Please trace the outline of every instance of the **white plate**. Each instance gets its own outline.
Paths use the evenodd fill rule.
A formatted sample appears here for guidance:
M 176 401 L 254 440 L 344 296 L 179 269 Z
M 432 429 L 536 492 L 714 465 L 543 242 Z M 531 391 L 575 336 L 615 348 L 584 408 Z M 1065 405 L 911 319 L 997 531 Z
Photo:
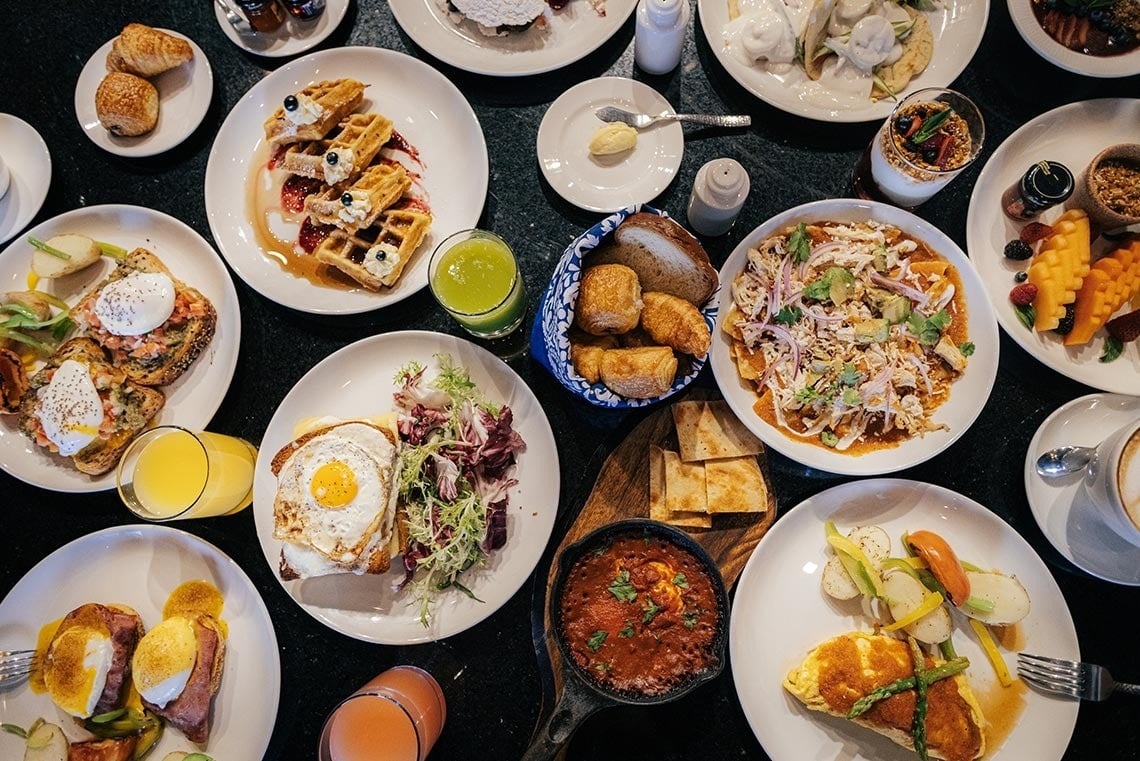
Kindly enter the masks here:
M 548 30 L 534 29 L 501 37 L 489 37 L 480 33 L 472 22 L 467 21 L 457 26 L 450 21 L 435 0 L 388 0 L 395 19 L 417 45 L 439 60 L 466 71 L 496 76 L 522 76 L 550 71 L 576 62 L 601 46 L 618 32 L 636 8 L 636 0 L 607 0 L 605 17 L 599 16 L 587 0 L 571 0 L 562 10 L 552 12 Z
M 50 186 L 52 170 L 50 153 L 44 140 L 32 126 L 17 117 L 7 114 L 0 114 L 0 156 L 10 171 L 10 184 L 7 192 L 0 200 L 0 244 L 7 242 L 30 222 L 42 206 Z
M 1078 567 L 1096 577 L 1123 585 L 1140 586 L 1140 550 L 1109 528 L 1087 502 L 1082 489 L 1083 472 L 1047 480 L 1036 473 L 1035 462 L 1040 455 L 1052 448 L 1064 445 L 1095 446 L 1111 432 L 1140 418 L 1140 398 L 1113 394 L 1092 394 L 1069 402 L 1052 413 L 1040 426 L 1027 449 L 1024 476 L 1027 497 L 1035 519 L 1046 537 L 1061 555 Z
M 197 232 L 173 217 L 151 209 L 125 205 L 107 205 L 79 208 L 46 221 L 28 232 L 43 241 L 58 233 L 78 233 L 125 248 L 146 247 L 158 256 L 178 278 L 199 290 L 212 302 L 218 315 L 214 339 L 182 377 L 163 389 L 167 403 L 154 419 L 154 424 L 176 424 L 199 430 L 207 426 L 224 398 L 236 366 L 241 330 L 240 310 L 232 280 L 219 256 Z M 115 488 L 115 472 L 90 477 L 73 468 L 70 459 L 51 454 L 20 433 L 15 416 L 0 416 L 0 468 L 25 482 L 48 489 L 65 492 L 90 492 Z M 41 280 L 38 287 L 73 304 L 113 270 L 114 262 L 105 256 L 100 263 L 60 280 Z M 0 292 L 25 289 L 33 248 L 21 237 L 0 253 Z
M 482 130 L 468 102 L 456 87 L 429 65 L 401 53 L 377 48 L 351 47 L 319 52 L 290 62 L 253 86 L 232 109 L 218 133 L 210 152 L 205 179 L 205 202 L 211 232 L 227 262 L 250 287 L 279 304 L 305 312 L 323 314 L 353 314 L 380 309 L 415 294 L 427 284 L 427 260 L 435 245 L 452 233 L 475 226 L 483 209 L 488 183 L 488 158 Z M 246 187 L 256 149 L 264 142 L 263 122 L 276 110 L 283 98 L 313 82 L 350 76 L 368 85 L 361 111 L 376 110 L 394 121 L 396 130 L 418 149 L 423 163 L 421 184 L 429 199 L 434 219 L 430 231 L 394 288 L 379 293 L 360 288 L 350 291 L 322 287 L 288 273 L 259 249 L 247 209 Z
M 994 383 L 998 364 L 999 342 L 993 312 L 978 276 L 955 243 L 933 225 L 910 213 L 893 206 L 870 201 L 838 199 L 807 203 L 779 214 L 755 229 L 737 246 L 721 269 L 720 292 L 731 293 L 731 280 L 745 267 L 748 249 L 773 234 L 799 222 L 875 220 L 895 226 L 925 243 L 956 267 L 964 287 L 968 324 L 968 339 L 976 347 L 965 372 L 951 386 L 950 398 L 934 411 L 933 421 L 949 427 L 901 442 L 897 447 L 876 450 L 860 455 L 846 454 L 799 440 L 762 420 L 752 409 L 757 397 L 749 384 L 741 380 L 729 352 L 731 339 L 721 326 L 729 311 L 727 302 L 721 306 L 718 329 L 713 331 L 711 361 L 716 382 L 738 418 L 769 446 L 799 463 L 819 470 L 848 475 L 870 475 L 890 473 L 924 462 L 948 448 L 972 425 L 984 407 Z
M 904 761 L 915 754 L 866 728 L 810 711 L 782 687 L 784 677 L 815 646 L 835 635 L 872 628 L 857 602 L 839 604 L 822 593 L 820 576 L 828 553 L 823 521 L 832 519 L 842 531 L 856 525 L 881 525 L 895 546 L 891 555 L 899 556 L 897 545 L 903 532 L 924 528 L 940 533 L 963 559 L 1015 575 L 1028 591 L 1033 608 L 1019 626 L 1026 651 L 1079 660 L 1079 646 L 1070 611 L 1048 568 L 1019 534 L 984 506 L 942 487 L 900 479 L 871 479 L 840 485 L 809 498 L 779 519 L 755 548 L 737 584 L 730 623 L 730 660 L 737 693 L 750 726 L 772 761 L 839 759 L 846 761 Z M 1024 710 L 1007 738 L 997 747 L 986 746 L 987 761 L 1060 760 L 1071 738 L 1078 714 L 1078 702 L 1049 697 L 1026 689 Z M 969 680 L 977 695 L 1001 689 L 985 656 L 968 626 L 957 625 L 953 641 L 958 654 L 970 658 Z M 1013 653 L 1004 653 L 1012 670 Z
M 34 647 L 39 628 L 87 602 L 120 603 L 136 609 L 148 629 L 161 622 L 165 599 L 181 583 L 192 580 L 208 580 L 222 592 L 224 603 L 221 617 L 229 627 L 221 685 L 215 699 L 213 721 L 206 751 L 216 759 L 260 759 L 268 746 L 276 718 L 280 692 L 280 664 L 274 627 L 260 594 L 240 567 L 216 547 L 186 532 L 160 525 L 127 525 L 105 529 L 80 538 L 53 552 L 29 571 L 0 602 L 0 640 L 8 647 Z M 68 733 L 74 724 L 43 694 L 35 694 L 26 683 L 7 693 L 0 703 L 0 721 L 27 728 L 38 716 L 58 724 Z M 168 727 L 151 754 L 156 760 L 175 750 L 191 751 L 196 748 L 176 729 Z M 23 739 L 0 732 L 0 756 L 13 759 L 22 756 Z
M 394 378 L 399 369 L 414 360 L 431 368 L 434 354 L 447 353 L 464 368 L 489 400 L 511 407 L 516 429 L 527 445 L 518 459 L 516 477 L 519 482 L 509 493 L 507 543 L 494 552 L 486 568 L 468 572 L 462 579 L 478 601 L 454 590 L 441 593 L 433 604 L 433 621 L 428 629 L 419 622 L 419 609 L 410 592 L 394 592 L 393 585 L 404 579 L 399 561 L 387 574 L 357 577 L 350 574 L 281 583 L 291 597 L 308 613 L 327 626 L 350 637 L 385 644 L 409 644 L 432 641 L 454 635 L 484 620 L 510 599 L 531 574 L 549 540 L 559 503 L 559 459 L 550 425 L 534 393 L 502 360 L 466 340 L 433 332 L 409 331 L 388 333 L 361 340 L 334 353 L 310 370 L 292 389 L 278 407 L 262 439 L 255 475 L 253 508 L 257 532 L 266 559 L 276 576 L 282 543 L 273 538 L 273 505 L 277 484 L 269 466 L 274 455 L 294 437 L 295 426 L 304 418 L 331 416 L 345 419 L 384 413 L 393 409 Z
M 684 153 L 684 135 L 679 122 L 662 123 L 641 131 L 633 150 L 611 156 L 592 156 L 588 149 L 591 138 L 604 123 L 594 115 L 603 106 L 618 106 L 634 112 L 654 114 L 675 112 L 668 101 L 650 86 L 631 79 L 616 77 L 604 77 L 583 82 L 567 90 L 549 106 L 540 124 L 537 139 L 537 156 L 543 175 L 557 193 L 567 201 L 585 210 L 609 213 L 637 204 L 649 202 L 663 191 L 675 178 Z
M 1005 244 L 1016 237 L 1023 224 L 1014 223 L 1000 210 L 1000 196 L 1035 162 L 1046 159 L 1060 161 L 1077 177 L 1098 152 L 1113 144 L 1140 140 L 1140 99 L 1100 99 L 1069 104 L 1042 114 L 1018 129 L 995 150 L 980 174 L 970 200 L 967 222 L 967 244 L 971 261 L 981 277 L 1002 329 L 1017 343 L 1039 361 L 1067 377 L 1103 391 L 1140 396 L 1140 343 L 1127 343 L 1121 356 L 1110 364 L 1098 361 L 1103 351 L 1103 330 L 1083 347 L 1065 347 L 1060 336 L 1028 330 L 1020 321 L 1009 298 L 1015 272 L 1028 268 L 1028 261 L 1015 261 L 1002 256 Z M 1047 222 L 1061 215 L 1060 207 L 1046 211 L 1039 220 Z M 1094 245 L 1094 255 L 1106 245 L 1102 240 Z
M 274 58 L 295 55 L 306 51 L 321 43 L 333 33 L 347 12 L 350 0 L 327 0 L 325 11 L 316 19 L 307 22 L 296 19 L 286 12 L 286 22 L 274 32 L 241 35 L 229 22 L 218 4 L 214 3 L 214 15 L 220 27 L 230 41 L 243 50 L 257 55 Z M 231 3 L 238 15 L 242 15 L 236 4 Z
M 1072 72 L 1089 76 L 1105 78 L 1122 77 L 1140 74 L 1140 47 L 1126 54 L 1110 56 L 1097 56 L 1087 55 L 1063 46 L 1044 31 L 1033 12 L 1030 0 L 1007 0 L 1008 10 L 1015 26 L 1026 43 L 1042 57 L 1059 67 Z
M 728 20 L 728 0 L 697 0 L 698 10 L 707 41 L 718 61 L 741 86 L 762 100 L 789 113 L 808 118 L 833 122 L 862 122 L 886 119 L 896 102 L 888 97 L 875 102 L 843 100 L 816 87 L 805 87 L 808 81 L 801 70 L 783 76 L 787 83 L 760 66 L 750 66 L 737 59 L 725 46 L 722 31 Z M 901 91 L 900 97 L 922 88 L 949 86 L 967 66 L 982 40 L 989 14 L 989 0 L 961 0 L 943 3 L 944 9 L 927 14 L 934 40 L 934 54 L 926 69 Z M 813 89 L 822 94 L 812 95 Z
M 96 111 L 95 95 L 99 85 L 107 73 L 106 58 L 114 40 L 108 41 L 93 54 L 82 70 L 76 84 L 74 103 L 76 115 L 83 131 L 96 145 L 113 154 L 129 157 L 148 157 L 167 151 L 184 141 L 203 120 L 211 102 L 213 90 L 213 78 L 210 64 L 204 52 L 194 41 L 175 31 L 163 29 L 166 33 L 186 40 L 194 52 L 190 61 L 150 79 L 159 93 L 159 115 L 155 127 L 148 133 L 132 137 L 114 135 L 101 125 Z

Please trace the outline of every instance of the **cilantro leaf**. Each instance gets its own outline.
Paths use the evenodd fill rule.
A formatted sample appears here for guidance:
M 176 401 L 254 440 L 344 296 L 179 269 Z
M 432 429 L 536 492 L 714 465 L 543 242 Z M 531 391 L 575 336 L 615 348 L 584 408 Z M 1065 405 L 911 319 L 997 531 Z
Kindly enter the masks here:
M 790 326 L 797 322 L 802 315 L 802 310 L 797 306 L 783 306 L 774 319 L 776 323 Z
M 800 222 L 788 238 L 788 248 L 793 257 L 794 263 L 803 263 L 810 257 L 811 249 L 811 240 L 806 231 L 806 223 Z
M 679 588 L 684 589 L 688 589 L 689 587 L 685 573 L 677 573 L 672 580 L 672 583 Z
M 803 292 L 804 296 L 815 300 L 820 301 L 830 298 L 830 291 L 831 281 L 827 276 L 823 276 L 807 284 Z
M 642 624 L 649 624 L 656 616 L 660 612 L 661 608 L 650 598 L 647 605 L 642 609 L 645 611 L 642 620 Z
M 967 357 L 972 356 L 975 352 L 976 348 L 974 343 L 967 341 L 959 345 L 959 350 L 963 356 Z
M 928 318 L 923 318 L 920 314 L 912 313 L 906 322 L 911 331 L 923 345 L 933 345 L 938 341 L 943 331 L 951 322 L 951 316 L 943 309 Z
M 845 386 L 852 387 L 857 385 L 864 379 L 864 374 L 858 371 L 852 363 L 845 363 L 842 371 L 838 377 L 840 383 Z
M 608 636 L 607 632 L 603 630 L 597 630 L 587 640 L 586 644 L 590 651 L 595 653 L 602 647 Z
M 618 636 L 621 638 L 632 638 L 635 632 L 631 621 L 627 620 L 623 628 L 619 631 Z
M 637 595 L 637 591 L 630 582 L 630 575 L 628 570 L 623 569 L 618 574 L 614 581 L 609 585 L 608 589 L 620 602 L 635 602 Z
M 686 629 L 694 629 L 701 612 L 699 609 L 695 611 L 688 611 L 684 613 L 682 617 L 683 623 Z
M 1113 361 L 1119 357 L 1123 351 L 1123 343 L 1120 339 L 1110 336 L 1105 339 L 1103 353 L 1099 359 L 1100 362 L 1105 363 Z

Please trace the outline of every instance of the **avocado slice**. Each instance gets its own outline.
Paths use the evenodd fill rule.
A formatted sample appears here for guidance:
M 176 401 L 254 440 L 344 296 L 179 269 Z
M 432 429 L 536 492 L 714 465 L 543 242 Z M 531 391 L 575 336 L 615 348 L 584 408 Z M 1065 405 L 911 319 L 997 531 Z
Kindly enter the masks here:
M 884 342 L 888 340 L 889 336 L 890 322 L 885 318 L 873 318 L 864 321 L 856 325 L 855 332 L 856 341 L 860 344 L 867 344 Z
M 892 295 L 892 297 L 883 304 L 880 309 L 882 317 L 888 320 L 890 324 L 898 324 L 903 322 L 910 316 L 911 310 L 911 305 L 910 301 L 907 297 L 900 295 Z

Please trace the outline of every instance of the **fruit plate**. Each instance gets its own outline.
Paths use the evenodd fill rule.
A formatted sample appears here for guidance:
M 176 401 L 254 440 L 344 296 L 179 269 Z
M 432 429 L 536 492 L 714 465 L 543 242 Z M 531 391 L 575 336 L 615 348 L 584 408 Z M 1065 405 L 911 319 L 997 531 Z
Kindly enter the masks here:
M 51 553 L 25 574 L 0 602 L 0 641 L 7 647 L 34 647 L 39 629 L 86 602 L 117 603 L 135 608 L 148 629 L 161 621 L 163 606 L 171 592 L 185 581 L 207 580 L 223 594 L 221 618 L 227 626 L 226 655 L 219 689 L 214 701 L 214 717 L 206 752 L 218 759 L 260 759 L 266 751 L 276 720 L 281 682 L 277 640 L 269 613 L 259 592 L 242 569 L 217 547 L 191 534 L 166 526 L 146 524 L 112 527 L 78 538 Z M 74 722 L 55 707 L 46 694 L 36 694 L 26 682 L 6 691 L 0 706 L 0 721 L 27 728 L 38 716 L 60 725 L 68 735 L 76 734 Z M 195 747 L 175 728 L 168 726 L 150 757 L 158 760 L 175 750 L 190 751 Z M 15 735 L 0 731 L 0 759 L 22 758 L 23 741 Z
M 1029 593 L 1032 608 L 1016 629 L 1026 651 L 1080 660 L 1076 630 L 1066 601 L 1045 563 L 1016 531 L 985 507 L 944 487 L 902 479 L 869 479 L 838 485 L 809 498 L 781 517 L 756 546 L 737 583 L 730 623 L 730 664 L 743 713 L 771 761 L 833 760 L 860 761 L 915 758 L 915 754 L 868 729 L 810 711 L 781 686 L 785 677 L 817 643 L 846 632 L 872 629 L 858 602 L 840 603 L 824 596 L 820 578 L 828 553 L 823 522 L 831 519 L 843 532 L 859 524 L 883 527 L 894 545 L 904 533 L 924 528 L 941 534 L 962 558 L 1015 575 Z M 1076 725 L 1079 704 L 1029 690 L 1020 680 L 1012 688 L 1018 695 L 1006 697 L 972 631 L 958 628 L 952 639 L 959 654 L 970 658 L 969 678 L 984 712 L 997 702 L 1024 700 L 1024 712 L 1007 722 L 1007 736 L 988 737 L 985 758 L 991 761 L 1061 761 Z M 1012 669 L 1013 653 L 1003 652 Z
M 233 282 L 220 257 L 201 235 L 179 220 L 152 209 L 126 205 L 105 205 L 79 208 L 42 222 L 27 232 L 42 241 L 60 233 L 78 233 L 128 249 L 140 246 L 148 249 L 167 265 L 174 275 L 206 296 L 216 308 L 217 320 L 214 337 L 189 369 L 173 383 L 163 389 L 167 402 L 151 422 L 157 425 L 174 424 L 197 430 L 205 428 L 224 399 L 236 367 L 241 333 L 240 308 Z M 65 458 L 50 453 L 19 432 L 16 416 L 0 416 L 0 468 L 20 480 L 42 488 L 64 492 L 91 492 L 116 488 L 114 471 L 95 477 L 80 472 Z M 73 305 L 114 268 L 111 260 L 104 256 L 102 261 L 76 273 L 51 281 L 41 280 L 37 287 Z M 0 253 L 0 292 L 26 290 L 33 247 L 21 236 Z
M 1100 362 L 1104 347 L 1105 330 L 1100 330 L 1086 346 L 1065 347 L 1060 336 L 1050 332 L 1038 333 L 1023 326 L 1008 295 L 1016 283 L 1014 273 L 1027 269 L 1028 261 L 1010 260 L 1002 255 L 1005 244 L 1016 237 L 1023 225 L 1008 218 L 1001 210 L 1000 199 L 1005 189 L 1017 182 L 1026 169 L 1039 160 L 1055 160 L 1067 166 L 1076 177 L 1096 154 L 1112 144 L 1136 141 L 1140 135 L 1140 99 L 1119 98 L 1084 101 L 1065 105 L 1040 115 L 1018 129 L 997 148 L 980 173 L 969 204 L 967 222 L 967 244 L 971 264 L 979 274 L 1000 326 L 1015 342 L 1036 359 L 1061 374 L 1093 388 L 1113 393 L 1140 395 L 1140 343 L 1126 344 L 1120 357 L 1110 362 Z M 1038 221 L 1049 222 L 1061 213 L 1057 208 L 1046 211 Z M 1103 239 L 1094 244 L 1094 256 L 1108 247 Z
M 415 644 L 452 636 L 484 620 L 506 603 L 531 575 L 550 538 L 559 502 L 559 461 L 552 430 L 537 398 L 517 374 L 499 358 L 465 339 L 424 331 L 405 331 L 382 334 L 358 341 L 330 355 L 300 379 L 278 406 L 262 439 L 255 473 L 253 509 L 257 533 L 266 561 L 277 577 L 282 542 L 273 537 L 277 480 L 269 467 L 275 454 L 295 437 L 295 427 L 303 420 L 329 416 L 346 420 L 385 413 L 393 408 L 394 379 L 399 369 L 414 361 L 431 368 L 435 354 L 448 353 L 455 364 L 468 369 L 471 378 L 490 401 L 511 407 L 515 429 L 527 445 L 517 460 L 516 484 L 509 489 L 507 541 L 482 568 L 473 568 L 461 577 L 472 597 L 454 589 L 445 590 L 434 600 L 431 624 L 425 627 L 419 620 L 419 606 L 411 589 L 395 589 L 404 576 L 399 558 L 388 572 L 378 575 L 343 574 L 280 582 L 290 597 L 317 621 L 349 637 L 384 644 Z
M 294 60 L 259 81 L 236 104 L 221 127 L 211 149 L 205 176 L 205 205 L 211 232 L 227 262 L 249 286 L 274 302 L 299 311 L 318 314 L 356 314 L 380 309 L 406 299 L 427 285 L 428 256 L 436 244 L 454 232 L 474 227 L 482 211 L 488 186 L 488 158 L 482 130 L 472 108 L 459 90 L 438 71 L 408 55 L 379 48 L 349 47 L 319 52 Z M 431 229 L 394 286 L 377 293 L 356 285 L 322 286 L 287 271 L 258 244 L 248 191 L 260 167 L 253 164 L 265 141 L 263 123 L 287 96 L 314 82 L 349 77 L 368 85 L 360 111 L 379 111 L 394 122 L 395 129 L 418 153 L 418 161 L 408 168 L 418 175 L 417 191 L 431 206 L 433 218 Z M 402 162 L 412 160 L 406 150 L 380 154 Z
M 817 82 L 808 81 L 805 74 L 798 68 L 786 74 L 775 74 L 757 65 L 749 65 L 731 51 L 722 33 L 729 20 L 729 0 L 697 0 L 701 26 L 714 56 L 732 78 L 755 96 L 788 113 L 807 118 L 831 122 L 865 122 L 885 119 L 891 112 L 897 100 L 886 98 L 875 101 L 843 95 L 825 88 Z M 955 2 L 938 3 L 942 6 L 927 14 L 934 41 L 934 53 L 925 70 L 897 94 L 899 99 L 922 88 L 949 86 L 967 66 L 981 42 L 985 31 L 990 7 L 990 0 L 959 0 Z M 812 6 L 783 0 L 788 8 Z
M 722 303 L 717 328 L 713 332 L 711 363 L 716 382 L 738 418 L 767 445 L 805 466 L 833 473 L 862 476 L 889 473 L 921 463 L 945 451 L 973 424 L 985 405 L 996 378 L 999 348 L 998 333 L 992 308 L 979 278 L 958 246 L 935 226 L 911 213 L 887 204 L 849 199 L 835 199 L 808 203 L 781 213 L 750 232 L 733 251 L 720 271 L 720 292 L 730 295 L 732 279 L 744 269 L 749 248 L 770 236 L 802 221 L 860 222 L 871 219 L 894 226 L 925 243 L 957 269 L 965 295 L 969 341 L 976 345 L 963 374 L 950 386 L 950 398 L 933 411 L 932 421 L 946 427 L 903 440 L 897 446 L 875 449 L 858 454 L 842 452 L 799 439 L 766 421 L 752 407 L 758 401 L 751 382 L 742 381 L 730 352 L 731 338 L 722 327 L 731 303 Z
M 388 0 L 393 15 L 402 29 L 419 47 L 443 62 L 472 73 L 507 77 L 531 75 L 551 71 L 574 63 L 600 47 L 618 32 L 635 10 L 637 0 L 605 0 L 605 15 L 599 15 L 588 0 L 573 0 L 557 11 L 552 10 L 546 30 L 537 28 L 501 36 L 490 36 L 480 33 L 474 23 L 464 20 L 459 25 L 452 22 L 438 0 Z

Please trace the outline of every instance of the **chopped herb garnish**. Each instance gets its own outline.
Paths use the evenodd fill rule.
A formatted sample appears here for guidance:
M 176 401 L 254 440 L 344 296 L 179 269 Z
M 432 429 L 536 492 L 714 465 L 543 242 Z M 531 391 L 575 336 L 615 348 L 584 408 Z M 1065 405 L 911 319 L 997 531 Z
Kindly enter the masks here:
M 596 631 L 588 638 L 586 643 L 591 652 L 597 652 L 602 647 L 608 636 L 607 632 L 603 630 Z
M 622 569 L 618 574 L 614 581 L 609 585 L 608 589 L 619 601 L 626 602 L 634 602 L 637 597 L 637 592 L 630 582 L 630 575 L 628 570 Z
M 1103 352 L 1098 361 L 1105 363 L 1113 361 L 1121 355 L 1123 351 L 1123 343 L 1120 339 L 1110 336 L 1104 341 Z
M 642 624 L 649 624 L 656 616 L 660 612 L 661 608 L 652 599 L 648 599 L 648 604 L 642 609 L 645 611 L 642 620 Z
M 599 663 L 594 666 L 595 670 L 604 673 L 610 671 L 612 667 L 610 663 Z
M 701 613 L 700 609 L 693 611 L 688 611 L 683 614 L 682 619 L 684 627 L 690 630 L 694 628 Z
M 856 389 L 852 388 L 845 388 L 842 395 L 842 399 L 843 403 L 849 406 L 854 406 L 863 402 L 862 397 Z
M 796 306 L 783 306 L 774 319 L 774 322 L 790 326 L 796 323 L 802 315 L 802 311 L 800 307 Z
M 943 330 L 951 323 L 951 317 L 943 308 L 927 319 L 918 314 L 912 313 L 907 322 L 909 328 L 922 345 L 932 345 L 938 342 Z
M 974 343 L 967 341 L 959 345 L 959 350 L 963 356 L 968 357 L 973 355 L 976 348 Z
M 923 120 L 918 130 L 911 138 L 913 143 L 920 144 L 933 137 L 941 127 L 953 113 L 953 109 L 949 107 Z
M 676 586 L 682 589 L 688 589 L 689 587 L 685 573 L 677 573 L 672 580 L 672 583 Z
M 800 222 L 788 238 L 788 248 L 793 257 L 793 261 L 797 263 L 803 263 L 810 257 L 811 249 L 811 240 L 806 231 L 806 223 Z
M 1032 330 L 1034 326 L 1036 318 L 1035 308 L 1031 305 L 1015 305 L 1014 309 L 1020 322 L 1028 329 Z
M 839 437 L 834 432 L 825 429 L 820 435 L 821 442 L 826 446 L 833 448 L 836 447 L 839 442 Z
M 855 386 L 861 382 L 865 376 L 857 370 L 854 365 L 850 363 L 845 363 L 842 371 L 839 376 L 839 382 L 845 386 Z
M 27 731 L 21 727 L 17 725 L 6 723 L 0 723 L 0 730 L 13 734 L 26 739 L 28 735 Z
M 623 628 L 619 631 L 618 636 L 621 638 L 632 638 L 635 632 L 631 621 L 627 620 Z

